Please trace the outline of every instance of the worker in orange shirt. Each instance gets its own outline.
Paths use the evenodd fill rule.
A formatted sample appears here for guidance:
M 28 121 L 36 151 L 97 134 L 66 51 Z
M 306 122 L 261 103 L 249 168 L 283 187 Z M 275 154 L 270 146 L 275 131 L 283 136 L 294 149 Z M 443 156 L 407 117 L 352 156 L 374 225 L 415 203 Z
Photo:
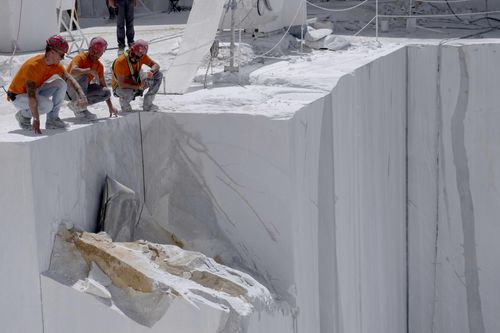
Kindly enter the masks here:
M 158 91 L 162 81 L 163 76 L 160 71 L 160 66 L 147 55 L 148 47 L 148 43 L 143 40 L 137 40 L 131 47 L 117 58 L 113 64 L 112 69 L 113 72 L 112 85 L 115 96 L 119 97 L 120 104 L 122 111 L 126 112 L 133 111 L 129 103 L 138 96 L 143 96 L 144 92 L 147 88 L 147 92 L 144 96 L 143 105 L 143 111 L 158 111 L 158 106 L 154 105 L 153 101 Z M 144 72 L 141 69 L 143 65 L 150 67 L 150 71 Z
M 78 98 L 77 102 L 80 107 L 85 107 L 87 103 L 86 98 L 82 89 L 73 77 L 67 73 L 64 67 L 60 62 L 68 51 L 69 45 L 63 37 L 56 35 L 49 38 L 46 42 L 46 46 L 45 53 L 37 55 L 29 59 L 24 63 L 16 74 L 8 90 L 7 97 L 19 111 L 14 115 L 22 129 L 32 129 L 36 134 L 41 134 L 40 125 L 40 114 L 47 114 L 46 125 L 46 129 L 63 129 L 69 126 L 59 118 L 59 111 L 65 97 L 67 88 L 67 82 L 78 92 Z M 33 117 L 33 123 L 30 122 Z
M 82 52 L 75 56 L 67 67 L 67 71 L 74 77 L 81 87 L 85 94 L 87 99 L 88 105 L 92 105 L 101 102 L 106 101 L 109 110 L 110 116 L 117 115 L 118 111 L 113 105 L 110 98 L 111 94 L 110 89 L 106 87 L 106 83 L 104 77 L 104 68 L 102 64 L 99 60 L 107 48 L 107 42 L 101 37 L 95 37 L 90 40 L 88 51 Z M 68 87 L 67 94 L 71 101 L 68 105 L 78 119 L 85 120 L 92 120 L 96 119 L 96 115 L 92 113 L 86 108 L 79 108 L 76 102 L 78 99 L 78 92 L 71 87 Z M 98 83 L 92 83 L 95 79 Z

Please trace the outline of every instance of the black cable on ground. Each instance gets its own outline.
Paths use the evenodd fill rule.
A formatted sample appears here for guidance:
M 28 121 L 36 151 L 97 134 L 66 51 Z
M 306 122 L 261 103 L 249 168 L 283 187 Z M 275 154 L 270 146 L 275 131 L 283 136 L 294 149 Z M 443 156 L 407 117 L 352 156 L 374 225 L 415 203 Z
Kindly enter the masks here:
M 451 12 L 458 20 L 463 22 L 466 23 L 467 23 L 467 22 L 457 15 L 449 3 L 449 1 L 447 0 L 445 0 L 447 5 L 447 6 Z
M 497 27 L 498 28 L 492 27 L 494 28 L 489 28 L 484 31 L 460 37 L 460 39 L 464 39 L 478 36 L 495 30 L 499 28 Z
M 487 20 L 488 24 L 490 29 L 495 30 L 500 30 L 500 25 L 495 26 L 491 25 L 490 21 L 500 22 L 500 19 L 495 18 L 486 16 L 487 17 L 483 17 L 470 21 L 471 24 L 476 24 L 476 22 L 483 20 Z

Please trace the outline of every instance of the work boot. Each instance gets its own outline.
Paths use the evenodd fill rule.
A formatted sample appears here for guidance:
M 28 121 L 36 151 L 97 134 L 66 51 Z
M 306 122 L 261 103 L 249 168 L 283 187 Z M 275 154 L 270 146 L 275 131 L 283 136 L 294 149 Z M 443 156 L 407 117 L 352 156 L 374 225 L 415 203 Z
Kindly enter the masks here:
M 129 101 L 125 100 L 125 99 L 120 97 L 119 101 L 121 108 L 122 112 L 132 112 L 132 108 Z
M 17 113 L 16 111 L 15 117 L 18 122 L 21 129 L 30 130 L 32 126 L 31 125 L 31 119 L 29 118 L 24 117 L 21 112 L 22 111 L 18 111 Z
M 69 102 L 68 104 L 68 108 L 70 108 L 73 112 L 75 116 L 78 120 L 94 120 L 98 117 L 96 115 L 90 112 L 85 108 L 81 108 L 77 106 L 74 102 Z
M 75 117 L 80 120 L 86 120 L 91 121 L 96 119 L 97 117 L 97 116 L 86 109 L 78 112 L 75 112 Z
M 119 56 L 124 53 L 125 48 L 123 47 L 119 47 L 117 53 L 118 57 Z
M 160 109 L 157 105 L 153 104 L 154 96 L 145 96 L 144 98 L 143 105 L 143 109 L 144 111 L 155 112 L 159 111 Z
M 67 105 L 70 110 L 74 113 L 76 117 L 78 117 L 77 114 L 82 111 L 86 109 L 87 108 L 82 108 L 77 105 L 76 102 L 70 101 Z
M 45 125 L 46 129 L 64 129 L 68 127 L 70 126 L 58 117 L 56 118 L 47 118 L 46 121 Z

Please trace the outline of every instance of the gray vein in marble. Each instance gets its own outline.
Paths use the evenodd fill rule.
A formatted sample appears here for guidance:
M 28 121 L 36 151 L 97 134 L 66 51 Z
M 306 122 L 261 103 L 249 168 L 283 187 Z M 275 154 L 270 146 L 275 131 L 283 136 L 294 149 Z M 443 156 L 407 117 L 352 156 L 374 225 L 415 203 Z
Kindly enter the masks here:
M 473 202 L 470 185 L 470 177 L 468 165 L 467 153 L 465 145 L 465 127 L 464 122 L 466 115 L 469 99 L 469 93 L 470 85 L 464 48 L 460 46 L 459 51 L 460 75 L 460 89 L 455 111 L 451 120 L 452 144 L 453 157 L 456 170 L 456 178 L 460 201 L 460 208 L 464 240 L 464 258 L 468 320 L 470 333 L 485 333 L 484 323 L 481 306 L 481 301 L 479 289 L 479 279 L 475 238 L 475 223 Z

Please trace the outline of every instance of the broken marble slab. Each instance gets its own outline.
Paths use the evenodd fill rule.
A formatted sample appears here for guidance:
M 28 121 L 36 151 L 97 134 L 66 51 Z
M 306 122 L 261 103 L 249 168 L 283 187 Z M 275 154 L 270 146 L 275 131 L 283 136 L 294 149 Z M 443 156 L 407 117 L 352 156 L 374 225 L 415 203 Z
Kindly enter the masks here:
M 186 92 L 190 85 L 204 57 L 208 54 L 216 35 L 218 26 L 219 19 L 222 15 L 223 11 L 224 0 L 202 1 L 196 0 L 193 4 L 183 37 L 179 52 L 165 75 L 165 86 L 168 93 L 175 94 L 182 94 Z
M 135 227 L 139 219 L 141 204 L 139 197 L 136 192 L 112 178 L 106 175 L 100 210 L 99 231 L 104 231 L 115 241 L 132 241 Z
M 62 224 L 57 232 L 50 269 L 45 275 L 80 292 L 95 296 L 101 302 L 143 326 L 152 327 L 162 318 L 176 299 L 181 299 L 197 310 L 201 304 L 221 312 L 224 319 L 221 327 L 227 331 L 242 330 L 247 326 L 249 317 L 256 311 L 272 312 L 278 308 L 267 288 L 262 285 L 249 275 L 222 265 L 198 252 L 186 251 L 174 245 L 162 245 L 142 241 L 130 243 L 113 242 L 109 236 L 104 233 L 97 234 L 74 230 L 69 230 Z

